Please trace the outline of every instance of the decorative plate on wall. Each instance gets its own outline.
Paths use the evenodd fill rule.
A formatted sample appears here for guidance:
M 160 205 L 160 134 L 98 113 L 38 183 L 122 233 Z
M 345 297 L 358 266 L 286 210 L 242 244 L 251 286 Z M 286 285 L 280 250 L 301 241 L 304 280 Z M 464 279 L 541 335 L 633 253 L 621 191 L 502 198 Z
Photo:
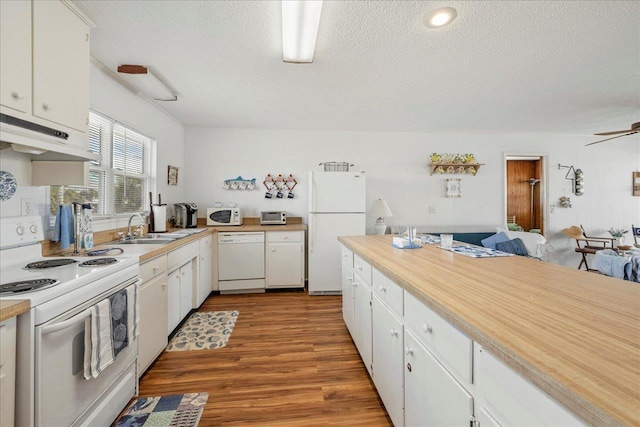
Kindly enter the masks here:
M 13 197 L 17 189 L 17 182 L 13 175 L 9 172 L 5 171 L 0 171 L 0 201 L 8 200 Z

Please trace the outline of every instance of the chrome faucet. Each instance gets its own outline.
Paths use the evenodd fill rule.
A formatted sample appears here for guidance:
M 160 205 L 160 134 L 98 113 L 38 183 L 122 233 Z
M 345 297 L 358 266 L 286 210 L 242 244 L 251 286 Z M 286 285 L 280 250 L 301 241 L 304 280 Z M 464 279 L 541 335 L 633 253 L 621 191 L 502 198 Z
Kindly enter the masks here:
M 142 215 L 138 213 L 133 213 L 135 214 L 132 214 L 128 221 L 128 232 L 126 237 L 127 239 L 131 239 L 135 236 L 132 233 L 131 226 L 133 218 L 137 216 L 141 219 L 142 223 L 141 226 L 145 226 L 143 225 L 146 224 L 146 221 Z

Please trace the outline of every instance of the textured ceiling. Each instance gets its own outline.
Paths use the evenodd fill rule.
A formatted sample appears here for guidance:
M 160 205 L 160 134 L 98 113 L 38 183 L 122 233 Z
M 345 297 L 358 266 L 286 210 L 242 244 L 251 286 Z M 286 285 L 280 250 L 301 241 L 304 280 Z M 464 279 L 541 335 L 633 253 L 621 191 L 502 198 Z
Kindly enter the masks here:
M 595 132 L 626 129 L 640 117 L 640 1 L 324 1 L 313 64 L 282 63 L 280 1 L 90 1 L 74 1 L 98 25 L 92 31 L 92 56 L 113 71 L 121 64 L 147 65 L 178 92 L 178 101 L 157 104 L 186 125 L 237 128 L 267 128 L 433 132 L 534 132 L 589 135 Z M 442 6 L 454 6 L 458 12 L 457 19 L 446 28 L 429 29 L 420 23 L 426 11 Z

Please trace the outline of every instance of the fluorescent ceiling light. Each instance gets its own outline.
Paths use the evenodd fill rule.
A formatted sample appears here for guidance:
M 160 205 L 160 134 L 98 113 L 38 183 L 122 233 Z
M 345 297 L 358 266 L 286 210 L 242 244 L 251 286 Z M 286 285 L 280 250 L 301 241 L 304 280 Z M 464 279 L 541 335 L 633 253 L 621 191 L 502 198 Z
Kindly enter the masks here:
M 283 59 L 284 62 L 305 63 L 311 63 L 313 59 L 323 0 L 282 0 L 282 6 Z
M 444 7 L 442 8 L 436 9 L 427 13 L 423 21 L 426 26 L 432 28 L 436 28 L 444 26 L 452 22 L 456 18 L 457 14 L 456 8 L 448 7 Z
M 131 85 L 148 97 L 154 100 L 161 101 L 177 101 L 177 95 L 168 86 L 149 71 L 147 67 L 136 65 L 120 65 L 117 70 L 120 76 L 126 80 Z

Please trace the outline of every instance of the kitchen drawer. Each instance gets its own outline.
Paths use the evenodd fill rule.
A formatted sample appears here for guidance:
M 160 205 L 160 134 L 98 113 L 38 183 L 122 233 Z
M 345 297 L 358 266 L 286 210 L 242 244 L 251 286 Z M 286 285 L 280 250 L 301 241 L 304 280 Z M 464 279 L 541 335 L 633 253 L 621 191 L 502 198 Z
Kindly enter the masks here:
M 199 244 L 197 240 L 168 253 L 168 268 L 169 272 L 171 272 L 186 262 L 197 256 L 199 249 Z
M 427 349 L 464 385 L 472 384 L 472 365 L 473 341 L 408 292 L 404 292 L 404 317 L 406 326 L 411 329 Z
M 211 235 L 210 234 L 207 236 L 202 238 L 198 241 L 199 243 L 199 251 L 201 252 L 211 247 L 212 246 L 212 242 L 213 240 Z
M 341 246 L 341 253 L 342 265 L 346 266 L 352 269 L 353 269 L 353 264 L 354 256 L 353 252 L 344 246 Z
M 402 317 L 404 313 L 403 288 L 396 284 L 373 267 L 372 272 L 372 287 L 375 295 L 397 315 Z
M 167 271 L 167 255 L 163 255 L 145 262 L 140 265 L 140 270 L 139 274 L 143 282 L 145 282 Z
M 299 231 L 267 231 L 266 234 L 266 239 L 267 243 L 276 242 L 302 242 L 303 238 L 303 232 Z
M 476 343 L 474 347 L 474 380 L 476 393 L 480 404 L 490 415 L 498 425 L 580 426 L 585 425 L 559 403 L 485 349 Z
M 369 285 L 371 284 L 371 280 L 372 268 L 370 264 L 365 261 L 356 254 L 354 254 L 354 272 L 358 275 Z

